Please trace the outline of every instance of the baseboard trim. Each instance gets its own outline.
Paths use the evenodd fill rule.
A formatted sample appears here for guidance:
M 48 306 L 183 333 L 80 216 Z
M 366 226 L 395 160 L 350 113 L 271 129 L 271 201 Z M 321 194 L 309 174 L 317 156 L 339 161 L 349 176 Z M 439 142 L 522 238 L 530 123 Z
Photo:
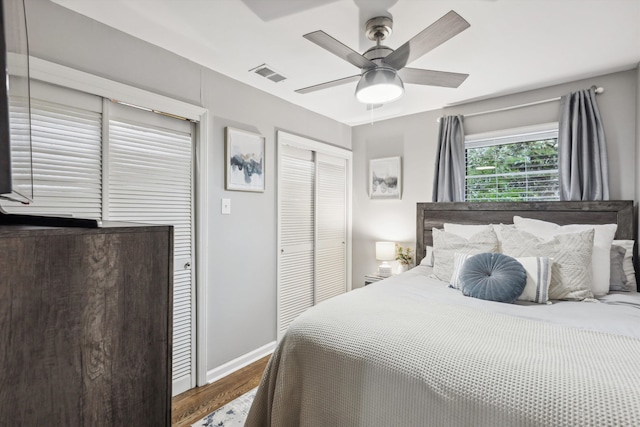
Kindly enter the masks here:
M 243 355 L 207 372 L 207 383 L 212 383 L 219 380 L 240 369 L 272 353 L 275 349 L 276 345 L 276 340 L 261 347 Z

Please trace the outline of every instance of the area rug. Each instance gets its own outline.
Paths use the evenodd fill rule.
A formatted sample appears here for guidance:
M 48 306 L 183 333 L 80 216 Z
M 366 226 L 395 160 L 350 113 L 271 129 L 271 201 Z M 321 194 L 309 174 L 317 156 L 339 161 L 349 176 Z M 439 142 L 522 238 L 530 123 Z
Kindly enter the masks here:
M 245 421 L 253 400 L 256 394 L 257 388 L 255 388 L 225 405 L 213 412 L 194 424 L 191 427 L 240 427 L 244 426 Z

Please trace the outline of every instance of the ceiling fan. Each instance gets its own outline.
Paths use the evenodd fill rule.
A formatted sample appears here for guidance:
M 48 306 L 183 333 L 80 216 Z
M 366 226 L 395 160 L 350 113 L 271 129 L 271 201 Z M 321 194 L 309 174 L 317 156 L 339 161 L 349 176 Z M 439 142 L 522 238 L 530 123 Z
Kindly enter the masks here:
M 411 68 L 405 66 L 466 29 L 471 25 L 453 10 L 452 10 L 395 50 L 381 44 L 392 32 L 393 21 L 390 17 L 382 16 L 370 19 L 366 24 L 366 34 L 369 39 L 376 42 L 375 46 L 360 54 L 321 30 L 308 33 L 304 37 L 362 70 L 359 74 L 299 89 L 294 92 L 304 94 L 352 82 L 357 81 L 356 98 L 361 102 L 367 104 L 382 104 L 398 99 L 404 92 L 404 83 L 458 88 L 469 75 L 457 73 Z

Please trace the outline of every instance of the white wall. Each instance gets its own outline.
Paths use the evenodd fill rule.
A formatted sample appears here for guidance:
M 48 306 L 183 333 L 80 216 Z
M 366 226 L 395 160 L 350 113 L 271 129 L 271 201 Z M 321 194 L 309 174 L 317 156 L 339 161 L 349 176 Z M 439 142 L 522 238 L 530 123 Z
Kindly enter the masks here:
M 640 200 L 637 189 L 640 185 L 634 174 L 640 161 L 636 159 L 636 129 L 640 124 L 640 113 L 636 109 L 638 95 L 638 69 L 626 71 L 486 100 L 394 119 L 354 127 L 352 140 L 354 156 L 354 197 L 353 204 L 354 226 L 353 281 L 354 287 L 362 286 L 364 274 L 375 272 L 377 265 L 374 254 L 374 241 L 379 240 L 388 240 L 407 243 L 415 248 L 416 218 L 416 202 L 431 202 L 434 166 L 438 129 L 436 118 L 444 114 L 468 114 L 558 97 L 579 89 L 584 89 L 594 85 L 603 87 L 606 91 L 597 98 L 606 134 L 610 169 L 611 199 L 623 199 Z M 559 113 L 559 101 L 545 104 L 503 112 L 469 117 L 464 122 L 466 134 L 470 134 L 557 121 Z M 403 166 L 403 182 L 402 201 L 370 200 L 367 193 L 369 159 L 388 156 L 402 156 Z
M 204 107 L 210 110 L 210 122 L 202 125 L 209 127 L 208 157 L 202 166 L 209 171 L 209 234 L 203 237 L 210 256 L 207 262 L 210 281 L 206 284 L 208 297 L 208 347 L 207 370 L 211 370 L 276 340 L 276 208 L 275 133 L 280 129 L 351 149 L 351 129 L 347 126 L 284 101 L 219 74 L 162 49 L 137 39 L 44 0 L 26 0 L 31 53 L 37 57 Z M 262 134 L 266 137 L 266 191 L 262 193 L 228 192 L 224 190 L 224 126 L 230 126 Z M 220 215 L 220 201 L 222 197 L 231 198 L 231 215 Z

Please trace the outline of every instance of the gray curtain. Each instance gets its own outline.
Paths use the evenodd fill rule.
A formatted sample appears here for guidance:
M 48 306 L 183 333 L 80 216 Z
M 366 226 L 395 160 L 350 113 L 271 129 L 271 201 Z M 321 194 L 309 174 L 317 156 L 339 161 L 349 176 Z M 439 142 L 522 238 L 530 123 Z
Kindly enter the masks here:
M 559 125 L 558 148 L 560 200 L 609 200 L 608 162 L 605 136 L 596 99 L 595 86 L 587 90 L 578 91 L 562 97 Z
M 434 178 L 432 198 L 432 202 L 447 202 L 464 201 L 465 191 L 465 158 L 463 116 L 458 115 L 454 116 L 446 116 L 441 118 L 439 131 L 437 152 L 436 153 Z

